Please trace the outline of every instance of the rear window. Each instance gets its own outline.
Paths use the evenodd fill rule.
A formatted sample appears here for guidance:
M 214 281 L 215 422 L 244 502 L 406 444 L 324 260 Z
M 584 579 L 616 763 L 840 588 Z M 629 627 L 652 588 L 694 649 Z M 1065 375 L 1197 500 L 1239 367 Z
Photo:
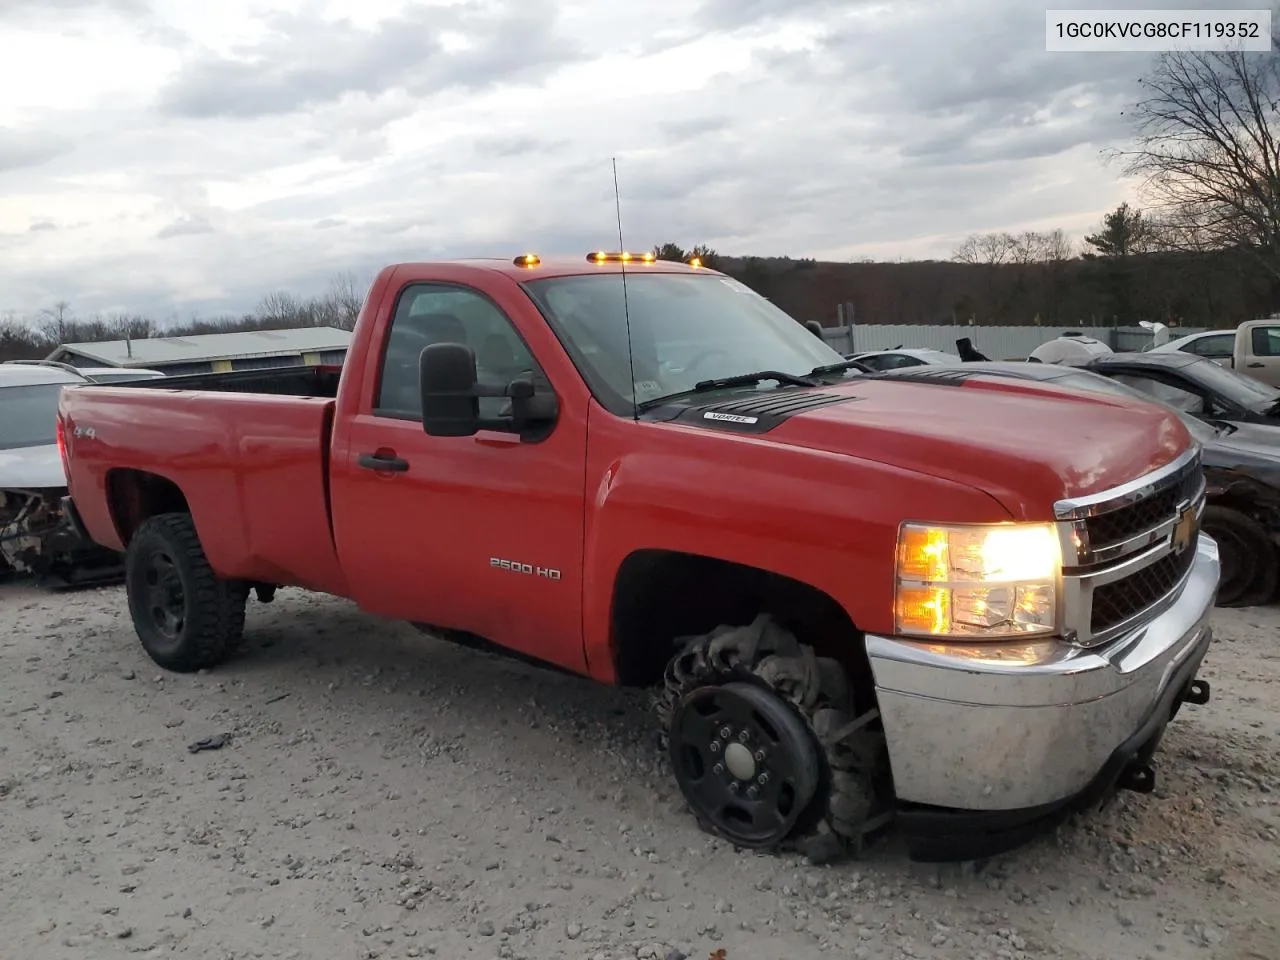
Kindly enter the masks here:
M 51 383 L 0 388 L 0 450 L 55 444 L 56 440 L 56 422 L 59 399 L 64 383 Z

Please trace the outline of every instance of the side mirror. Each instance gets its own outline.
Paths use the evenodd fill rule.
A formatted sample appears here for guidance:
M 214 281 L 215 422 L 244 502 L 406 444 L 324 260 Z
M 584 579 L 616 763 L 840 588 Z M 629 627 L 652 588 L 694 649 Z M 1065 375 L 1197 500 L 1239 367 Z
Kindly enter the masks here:
M 505 390 L 511 402 L 511 415 L 515 429 L 522 433 L 531 428 L 553 424 L 558 417 L 558 400 L 553 392 L 538 393 L 531 379 L 523 377 L 511 381 Z
M 422 420 L 424 430 L 428 435 L 457 437 L 474 435 L 480 428 L 479 403 L 476 391 L 477 371 L 475 355 L 470 347 L 456 343 L 436 343 L 428 346 L 421 352 L 419 364 Z

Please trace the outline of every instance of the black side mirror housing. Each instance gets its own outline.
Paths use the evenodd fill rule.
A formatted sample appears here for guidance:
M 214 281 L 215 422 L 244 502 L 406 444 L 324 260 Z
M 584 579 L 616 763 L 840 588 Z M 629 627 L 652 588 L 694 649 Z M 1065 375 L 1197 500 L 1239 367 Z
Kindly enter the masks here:
M 438 343 L 427 346 L 421 353 L 419 367 L 423 431 L 430 435 L 458 437 L 474 435 L 480 428 L 479 403 L 477 392 L 477 371 L 475 354 L 468 345 L 456 343 Z
M 554 392 L 538 392 L 532 380 L 525 376 L 511 381 L 507 388 L 507 395 L 510 399 L 513 424 L 517 432 L 538 431 L 553 425 L 558 416 L 558 401 Z

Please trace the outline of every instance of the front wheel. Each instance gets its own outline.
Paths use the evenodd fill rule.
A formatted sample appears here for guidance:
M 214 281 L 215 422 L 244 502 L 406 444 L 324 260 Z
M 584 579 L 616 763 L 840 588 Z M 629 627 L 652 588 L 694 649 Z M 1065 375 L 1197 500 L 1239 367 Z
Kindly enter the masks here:
M 749 626 L 719 628 L 708 635 L 688 639 L 680 653 L 670 661 L 655 708 L 676 779 L 687 804 L 704 830 L 745 848 L 767 849 L 790 845 L 817 863 L 846 852 L 859 853 L 865 838 L 889 821 L 890 778 L 883 733 L 877 729 L 878 709 L 856 710 L 844 670 L 837 661 L 820 657 L 767 615 L 761 615 Z
M 161 667 L 178 672 L 191 672 L 219 664 L 239 643 L 243 635 L 247 589 L 241 583 L 219 579 L 210 567 L 189 513 L 170 513 L 153 516 L 142 523 L 128 544 L 125 560 L 128 603 L 135 630 L 147 654 Z
M 1248 515 L 1233 508 L 1219 505 L 1210 505 L 1205 508 L 1201 528 L 1218 543 L 1221 566 L 1217 605 L 1222 606 L 1251 606 L 1269 602 L 1275 594 L 1280 567 L 1275 548 L 1262 527 Z

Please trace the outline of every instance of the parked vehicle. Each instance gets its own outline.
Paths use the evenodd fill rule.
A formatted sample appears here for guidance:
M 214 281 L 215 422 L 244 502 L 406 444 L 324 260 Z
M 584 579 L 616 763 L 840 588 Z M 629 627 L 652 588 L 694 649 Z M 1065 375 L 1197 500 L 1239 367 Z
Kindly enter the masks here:
M 1113 353 L 1111 347 L 1102 341 L 1079 333 L 1068 333 L 1043 343 L 1032 351 L 1028 358 L 1031 362 L 1060 363 L 1086 360 L 1093 357 Z
M 1119 788 L 1151 789 L 1155 746 L 1180 704 L 1207 702 L 1210 688 L 1195 676 L 1212 636 L 1210 620 L 1220 567 L 1215 541 L 1198 533 L 1204 491 L 1199 449 L 1176 416 L 1155 406 L 979 377 L 948 391 L 849 372 L 850 363 L 751 288 L 713 270 L 616 252 L 574 261 L 476 261 L 390 265 L 373 282 L 339 376 L 257 381 L 294 395 L 259 395 L 240 374 L 182 378 L 65 391 L 60 411 L 72 514 L 97 543 L 126 551 L 128 608 L 141 644 L 157 665 L 181 672 L 216 666 L 242 642 L 247 597 L 291 585 L 351 598 L 367 611 L 465 642 L 484 642 L 606 683 L 658 687 L 657 719 L 680 790 L 702 827 L 744 848 L 795 846 L 816 860 L 853 850 L 895 818 L 917 859 L 968 859 L 1010 847 Z
M 115 383 L 157 378 L 166 376 L 162 371 L 143 368 L 111 367 L 100 367 L 82 368 L 57 361 L 43 360 L 14 360 L 5 362 L 8 364 L 59 368 L 75 373 L 87 380 L 96 383 Z
M 1202 420 L 1169 406 L 1149 394 L 1094 372 L 1056 364 L 1005 362 L 964 365 L 958 376 L 996 376 L 1039 381 L 1073 389 L 1110 394 L 1159 405 L 1173 411 L 1203 449 L 1202 460 L 1206 478 L 1207 505 L 1202 518 L 1202 529 L 1218 543 L 1222 568 L 1217 603 L 1222 606 L 1242 606 L 1269 602 L 1275 598 L 1280 570 L 1280 426 L 1249 423 L 1236 424 L 1218 420 Z M 929 378 L 948 376 L 950 372 L 933 369 L 890 371 L 883 376 L 926 382 Z
M 1225 369 L 1209 360 L 1185 354 L 1150 351 L 1142 353 L 1118 353 L 1093 357 L 1080 361 L 1067 361 L 1071 366 L 1092 371 L 1138 390 L 1179 410 L 1200 418 L 1242 424 L 1280 424 L 1280 390 L 1229 369 Z
M 1234 330 L 1217 330 L 1188 335 L 1153 348 L 1150 352 L 1169 353 L 1182 353 L 1205 358 L 1217 364 L 1275 387 L 1280 387 L 1280 316 L 1267 319 L 1243 322 Z
M 58 401 L 63 386 L 84 384 L 88 381 L 74 372 L 45 366 L 0 364 L 0 578 L 16 574 L 35 575 L 46 583 L 67 585 L 111 579 L 121 574 L 120 554 L 106 550 L 78 535 L 65 523 L 61 503 L 68 490 L 56 440 Z
M 846 359 L 855 360 L 867 368 L 876 371 L 935 364 L 947 365 L 961 362 L 961 358 L 955 354 L 924 348 L 896 348 L 892 350 L 871 351 L 846 355 Z

